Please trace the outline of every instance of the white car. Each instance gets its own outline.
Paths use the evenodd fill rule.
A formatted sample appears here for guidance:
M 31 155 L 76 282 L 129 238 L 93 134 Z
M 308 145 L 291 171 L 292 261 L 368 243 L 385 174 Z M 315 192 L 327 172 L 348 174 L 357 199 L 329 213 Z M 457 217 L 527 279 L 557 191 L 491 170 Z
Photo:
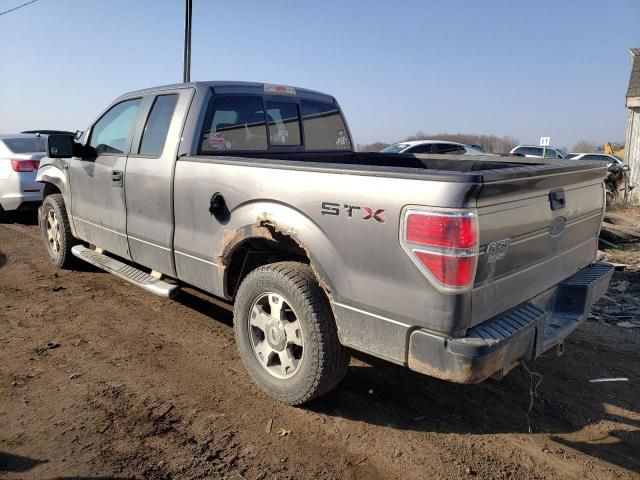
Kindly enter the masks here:
M 527 157 L 551 158 L 560 159 L 565 158 L 568 154 L 564 151 L 558 148 L 552 147 L 546 147 L 546 150 L 543 155 L 543 147 L 539 146 L 527 145 L 519 145 L 511 150 L 510 153 L 515 154 L 521 155 Z
M 402 153 L 425 154 L 469 155 L 491 155 L 479 150 L 471 147 L 471 146 L 455 142 L 436 140 L 418 140 L 414 141 L 400 142 L 387 147 L 379 152 L 384 153 Z
M 569 153 L 565 158 L 569 159 L 578 160 L 590 160 L 603 162 L 607 162 L 609 167 L 610 165 L 615 164 L 621 165 L 624 164 L 624 160 L 617 156 L 608 154 L 600 153 Z
M 45 156 L 45 139 L 39 135 L 33 134 L 0 134 L 0 212 L 33 208 L 37 207 L 42 200 L 43 185 L 35 181 L 40 160 Z

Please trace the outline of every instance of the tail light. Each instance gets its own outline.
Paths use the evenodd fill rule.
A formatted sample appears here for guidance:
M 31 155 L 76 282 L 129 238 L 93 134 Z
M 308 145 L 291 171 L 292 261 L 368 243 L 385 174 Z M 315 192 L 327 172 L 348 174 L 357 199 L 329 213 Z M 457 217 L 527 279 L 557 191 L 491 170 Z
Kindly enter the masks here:
M 468 210 L 434 210 L 411 208 L 404 212 L 401 230 L 401 245 L 413 262 L 438 289 L 447 293 L 454 293 L 468 290 L 472 288 L 476 272 L 478 257 L 478 225 L 476 212 Z
M 14 172 L 22 173 L 25 172 L 31 172 L 38 169 L 39 165 L 39 160 L 25 160 L 11 159 L 11 165 Z

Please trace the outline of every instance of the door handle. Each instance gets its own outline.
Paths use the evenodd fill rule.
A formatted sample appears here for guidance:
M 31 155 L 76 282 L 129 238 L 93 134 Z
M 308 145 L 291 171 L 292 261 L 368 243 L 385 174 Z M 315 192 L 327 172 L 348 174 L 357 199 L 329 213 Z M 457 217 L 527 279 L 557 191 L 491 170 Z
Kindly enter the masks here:
M 118 170 L 112 170 L 111 174 L 112 186 L 115 187 L 122 187 L 123 183 L 123 172 Z

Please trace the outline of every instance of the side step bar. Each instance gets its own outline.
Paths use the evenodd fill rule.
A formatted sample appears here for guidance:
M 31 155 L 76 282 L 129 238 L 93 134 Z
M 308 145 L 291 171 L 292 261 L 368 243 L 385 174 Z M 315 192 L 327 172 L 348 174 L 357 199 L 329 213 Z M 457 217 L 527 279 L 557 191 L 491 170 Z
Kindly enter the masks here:
M 179 291 L 179 286 L 165 282 L 137 268 L 124 263 L 101 253 L 99 253 L 82 245 L 75 245 L 71 251 L 74 256 L 136 285 L 154 294 L 164 297 L 170 298 L 176 295 Z

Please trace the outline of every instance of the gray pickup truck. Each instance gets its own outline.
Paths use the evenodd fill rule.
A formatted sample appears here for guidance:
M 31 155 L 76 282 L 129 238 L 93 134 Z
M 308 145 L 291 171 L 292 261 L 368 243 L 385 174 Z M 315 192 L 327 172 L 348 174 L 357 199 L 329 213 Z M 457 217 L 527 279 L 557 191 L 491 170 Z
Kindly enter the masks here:
M 44 202 L 38 215 L 48 256 L 54 264 L 65 269 L 76 256 L 159 295 L 171 296 L 186 284 L 234 302 L 234 325 L 239 352 L 252 379 L 272 397 L 290 404 L 301 404 L 333 389 L 345 375 L 351 350 L 359 350 L 440 379 L 471 384 L 492 376 L 501 377 L 520 362 L 532 359 L 554 348 L 560 354 L 565 337 L 587 317 L 590 305 L 606 292 L 613 271 L 609 264 L 594 263 L 604 203 L 603 177 L 607 166 L 591 162 L 514 158 L 355 153 L 346 122 L 334 97 L 314 91 L 278 85 L 234 82 L 199 82 L 154 88 L 125 94 L 108 106 L 77 141 L 66 135 L 51 135 L 36 179 L 44 184 Z

